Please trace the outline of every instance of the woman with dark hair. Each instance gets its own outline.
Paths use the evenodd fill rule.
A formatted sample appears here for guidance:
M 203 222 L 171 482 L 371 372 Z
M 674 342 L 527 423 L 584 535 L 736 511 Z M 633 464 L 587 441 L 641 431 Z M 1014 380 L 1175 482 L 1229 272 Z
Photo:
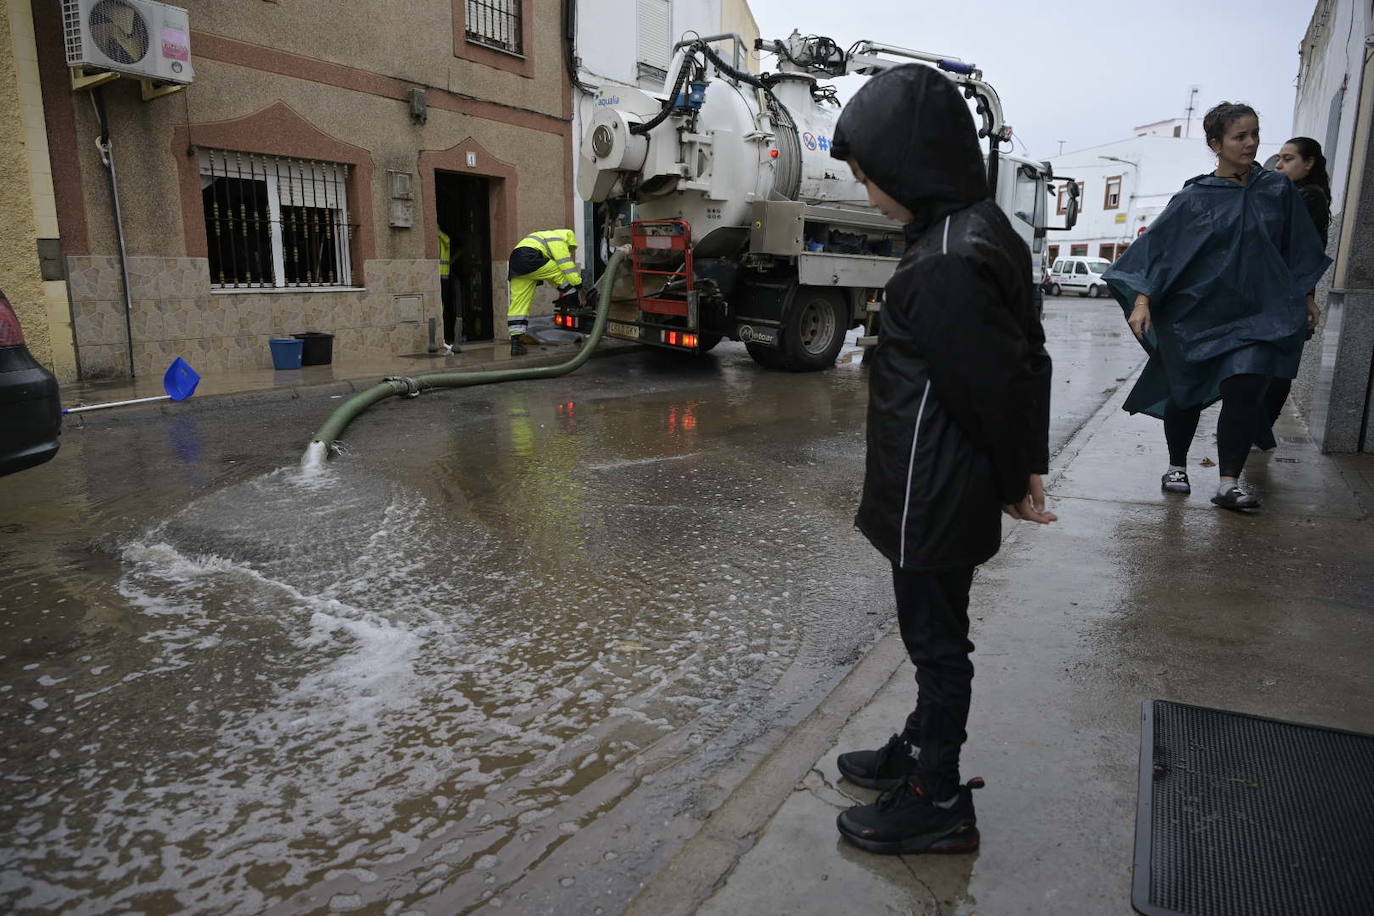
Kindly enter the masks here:
M 1239 510 L 1258 508 L 1261 500 L 1241 488 L 1239 480 L 1251 444 L 1268 420 L 1265 395 L 1270 378 L 1292 379 L 1297 371 L 1303 341 L 1316 319 L 1315 301 L 1309 292 L 1329 263 L 1300 196 L 1292 182 L 1254 162 L 1259 142 L 1259 118 L 1251 106 L 1224 102 L 1210 110 L 1203 121 L 1206 141 L 1218 160 L 1215 172 L 1189 180 L 1150 228 L 1104 276 L 1151 358 L 1124 406 L 1131 413 L 1143 412 L 1163 419 L 1170 463 L 1160 483 L 1165 492 L 1190 493 L 1186 459 L 1203 408 L 1221 399 L 1222 407 L 1217 429 L 1220 482 L 1212 502 L 1220 507 Z
M 1309 137 L 1295 137 L 1286 142 L 1280 150 L 1274 169 L 1292 180 L 1297 187 L 1325 251 L 1329 236 L 1331 192 L 1326 160 L 1319 142 Z M 1257 433 L 1256 444 L 1262 450 L 1272 449 L 1277 445 L 1271 428 L 1280 415 L 1290 392 L 1292 380 L 1284 378 L 1275 378 L 1270 381 L 1266 396 L 1266 406 L 1269 424 Z M 1311 295 L 1315 303 L 1315 290 Z

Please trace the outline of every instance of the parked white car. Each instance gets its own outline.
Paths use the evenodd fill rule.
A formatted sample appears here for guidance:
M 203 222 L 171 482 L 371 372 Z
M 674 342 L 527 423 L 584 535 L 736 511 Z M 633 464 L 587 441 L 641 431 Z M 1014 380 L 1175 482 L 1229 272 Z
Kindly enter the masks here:
M 1055 296 L 1075 292 L 1082 296 L 1090 296 L 1096 298 L 1108 296 L 1109 290 L 1101 276 L 1111 266 L 1111 262 L 1101 258 L 1075 257 L 1060 258 L 1056 260 L 1051 269 L 1049 280 L 1049 294 Z

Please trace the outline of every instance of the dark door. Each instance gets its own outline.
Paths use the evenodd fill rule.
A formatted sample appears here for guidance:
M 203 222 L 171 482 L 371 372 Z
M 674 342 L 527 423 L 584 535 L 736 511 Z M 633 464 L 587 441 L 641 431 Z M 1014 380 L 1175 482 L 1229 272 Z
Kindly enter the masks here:
M 452 293 L 457 311 L 462 317 L 462 338 L 469 341 L 493 339 L 492 275 L 491 270 L 490 178 L 447 172 L 435 172 L 435 197 L 439 225 L 450 235 L 452 248 L 451 259 Z M 453 329 L 445 328 L 445 339 L 453 340 Z

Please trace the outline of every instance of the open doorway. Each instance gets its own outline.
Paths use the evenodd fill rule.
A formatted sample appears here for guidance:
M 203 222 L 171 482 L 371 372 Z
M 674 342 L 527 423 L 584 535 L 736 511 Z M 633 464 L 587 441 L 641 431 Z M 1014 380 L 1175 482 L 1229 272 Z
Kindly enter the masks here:
M 444 339 L 449 342 L 472 341 L 494 339 L 493 314 L 490 201 L 490 178 L 445 171 L 435 171 L 435 201 L 438 224 L 451 239 L 451 280 L 444 311 Z M 456 327 L 461 316 L 461 331 Z

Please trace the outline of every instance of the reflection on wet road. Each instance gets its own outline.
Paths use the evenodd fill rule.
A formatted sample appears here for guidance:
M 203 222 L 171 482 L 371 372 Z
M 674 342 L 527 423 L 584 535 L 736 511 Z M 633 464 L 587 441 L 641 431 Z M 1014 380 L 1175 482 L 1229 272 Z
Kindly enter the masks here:
M 349 430 L 345 454 L 315 476 L 296 469 L 300 446 L 333 402 L 323 399 L 99 422 L 69 432 L 53 464 L 0 482 L 0 710 L 4 714 L 0 771 L 0 904 L 65 912 L 464 911 L 487 905 L 530 911 L 615 912 L 788 726 L 811 711 L 888 624 L 886 568 L 850 525 L 863 467 L 864 375 L 856 364 L 805 376 L 759 372 L 738 347 L 726 347 L 690 365 L 657 352 L 608 357 L 565 379 L 447 393 L 375 408 Z M 1093 336 L 1119 330 L 1119 315 L 1069 303 L 1046 319 L 1064 385 L 1056 405 L 1056 442 L 1061 443 L 1138 359 L 1134 343 Z

